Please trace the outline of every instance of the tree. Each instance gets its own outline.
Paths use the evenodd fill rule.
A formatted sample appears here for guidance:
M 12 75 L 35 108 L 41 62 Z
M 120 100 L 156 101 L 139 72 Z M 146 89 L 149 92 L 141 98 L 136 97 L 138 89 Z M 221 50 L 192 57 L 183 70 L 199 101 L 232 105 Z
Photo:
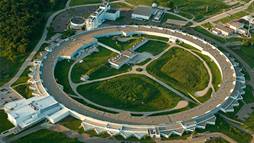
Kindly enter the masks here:
M 173 9 L 175 9 L 175 5 L 173 1 L 169 0 L 167 3 L 167 7 Z
M 46 11 L 49 4 L 49 0 L 0 0 L 0 41 L 1 55 L 4 55 L 10 59 L 14 59 L 15 55 L 20 53 L 24 53 L 28 51 L 31 44 L 34 40 L 34 37 L 39 36 L 37 36 L 39 31 L 38 30 L 40 26 L 41 28 L 41 23 L 43 23 L 44 17 L 43 12 L 45 12 Z

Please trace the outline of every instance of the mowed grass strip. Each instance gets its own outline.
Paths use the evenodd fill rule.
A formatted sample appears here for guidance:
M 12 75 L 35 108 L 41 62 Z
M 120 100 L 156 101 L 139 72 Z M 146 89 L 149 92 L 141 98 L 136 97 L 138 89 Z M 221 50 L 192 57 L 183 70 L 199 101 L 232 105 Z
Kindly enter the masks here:
M 80 77 L 83 75 L 87 75 L 92 79 L 95 77 L 103 77 L 104 75 L 103 73 L 111 69 L 110 65 L 107 65 L 108 61 L 109 58 L 114 56 L 115 54 L 107 49 L 100 46 L 96 48 L 100 49 L 99 50 L 99 52 L 95 52 L 88 56 L 84 58 L 82 63 L 76 63 L 73 68 L 71 72 L 71 77 L 73 82 L 77 83 L 80 82 Z M 111 73 L 111 71 L 108 71 L 108 73 Z M 97 70 L 99 71 L 101 72 L 97 72 Z M 104 70 L 101 70 L 102 69 Z
M 75 94 L 72 89 L 69 83 L 68 76 L 68 72 L 69 74 L 70 67 L 73 63 L 73 61 L 66 60 L 62 60 L 62 61 L 57 62 L 56 67 L 55 65 L 54 75 L 56 79 L 57 83 L 61 84 L 62 85 L 64 89 L 63 90 L 67 93 L 75 95 Z
M 82 143 L 77 139 L 69 138 L 63 133 L 51 131 L 46 129 L 43 129 L 36 132 L 30 134 L 19 139 L 14 142 L 17 143 L 48 143 L 55 143 L 59 142 L 64 143 Z
M 77 88 L 77 91 L 83 96 L 89 100 L 96 103 L 104 106 L 116 108 L 131 111 L 153 111 L 176 107 L 175 106 L 181 98 L 158 84 L 150 79 L 142 75 L 129 75 L 127 76 L 122 76 L 105 81 L 98 82 L 90 84 L 82 85 Z
M 152 40 L 149 40 L 149 41 L 140 47 L 135 51 L 140 52 L 146 52 L 150 53 L 155 56 L 156 55 L 157 55 L 167 48 L 168 46 L 168 44 L 164 42 Z
M 8 118 L 8 117 L 6 113 L 2 110 L 0 112 L 0 133 L 2 133 L 2 132 L 7 130 L 13 127 L 15 126 L 13 125 L 12 124 L 7 118 Z
M 171 49 L 158 59 L 151 63 L 147 68 L 148 72 L 156 77 L 161 80 L 175 88 L 187 94 L 187 93 L 194 94 L 194 92 L 204 89 L 208 84 L 209 80 L 209 76 L 207 70 L 202 62 L 196 57 L 189 52 L 183 49 L 176 47 L 174 47 Z
M 142 41 L 144 37 L 134 37 L 131 39 L 127 41 L 123 42 L 117 40 L 117 36 L 112 36 L 110 37 L 104 37 L 98 38 L 98 41 L 110 47 L 120 51 L 123 51 L 131 48 L 135 45 Z
M 234 49 L 234 52 L 240 56 L 250 67 L 254 68 L 254 46 L 250 47 L 252 46 L 248 47 L 243 46 L 239 49 Z

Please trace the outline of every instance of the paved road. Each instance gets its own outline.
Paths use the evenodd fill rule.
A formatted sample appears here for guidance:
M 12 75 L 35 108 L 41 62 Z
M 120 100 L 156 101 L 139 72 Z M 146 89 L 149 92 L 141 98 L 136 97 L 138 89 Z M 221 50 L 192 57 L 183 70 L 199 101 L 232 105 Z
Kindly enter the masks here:
M 232 9 L 231 9 L 227 11 L 214 16 L 207 19 L 198 23 L 193 24 L 191 27 L 195 27 L 206 23 L 209 22 L 214 22 L 219 20 L 223 18 L 234 14 L 245 10 L 252 4 L 253 1 L 254 3 L 254 0 L 252 0 L 242 6 Z

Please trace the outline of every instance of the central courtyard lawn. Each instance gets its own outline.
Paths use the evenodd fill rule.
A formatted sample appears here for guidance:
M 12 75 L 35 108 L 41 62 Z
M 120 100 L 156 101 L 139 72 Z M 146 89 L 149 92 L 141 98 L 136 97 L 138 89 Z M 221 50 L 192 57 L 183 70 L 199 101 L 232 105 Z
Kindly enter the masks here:
M 91 101 L 104 106 L 116 108 L 131 111 L 152 111 L 166 109 L 175 107 L 178 102 L 181 98 L 158 84 L 150 79 L 144 76 L 138 75 L 127 75 L 108 80 L 79 86 L 77 90 L 80 94 Z
M 222 76 L 218 66 L 217 65 L 211 58 L 206 55 L 203 54 L 198 51 L 192 51 L 199 55 L 199 57 L 200 57 L 206 62 L 209 67 L 211 71 L 212 77 L 212 83 L 215 90 L 215 91 L 219 89 L 220 84 L 222 80 Z
M 80 82 L 80 77 L 83 75 L 88 75 L 89 77 L 89 79 L 95 79 L 109 76 L 123 72 L 124 72 L 128 71 L 129 67 L 129 66 L 126 65 L 119 69 L 118 70 L 111 67 L 108 62 L 108 59 L 116 55 L 116 54 L 112 52 L 105 48 L 101 47 L 97 47 L 99 50 L 99 52 L 96 52 L 84 58 L 82 63 L 76 63 L 73 68 L 71 72 L 71 77 L 73 82 L 78 83 L 76 82 Z
M 167 48 L 169 45 L 167 43 L 159 41 L 151 40 L 149 40 L 149 41 L 140 47 L 135 51 L 140 52 L 147 52 L 152 54 L 153 55 L 157 55 Z
M 133 46 L 137 44 L 141 41 L 142 41 L 144 37 L 132 37 L 134 38 L 127 41 L 123 42 L 118 41 L 117 38 L 119 36 L 112 36 L 110 37 L 104 37 L 98 38 L 98 41 L 108 46 L 117 50 L 122 51 L 132 48 Z
M 58 142 L 65 143 L 82 143 L 76 139 L 68 138 L 65 134 L 58 132 L 51 131 L 46 129 L 43 129 L 36 132 L 30 134 L 15 141 L 12 143 L 16 142 L 14 143 L 60 143 Z
M 7 130 L 13 127 L 14 127 L 11 122 L 9 122 L 8 118 L 7 120 L 8 117 L 6 113 L 2 110 L 0 110 L 0 133 L 2 133 L 2 132 Z
M 148 72 L 156 77 L 161 80 L 175 88 L 187 94 L 187 93 L 194 94 L 194 92 L 204 89 L 208 84 L 209 80 L 209 76 L 207 70 L 202 62 L 196 57 L 186 50 L 175 47 L 171 49 L 157 60 L 156 60 L 150 64 L 147 68 Z
M 57 63 L 55 67 L 54 74 L 54 75 L 56 79 L 57 83 L 61 84 L 63 87 L 65 92 L 71 94 L 75 95 L 75 94 L 71 88 L 71 87 L 68 80 L 68 75 L 70 68 L 70 67 L 73 63 L 73 61 L 63 60 L 58 62 Z

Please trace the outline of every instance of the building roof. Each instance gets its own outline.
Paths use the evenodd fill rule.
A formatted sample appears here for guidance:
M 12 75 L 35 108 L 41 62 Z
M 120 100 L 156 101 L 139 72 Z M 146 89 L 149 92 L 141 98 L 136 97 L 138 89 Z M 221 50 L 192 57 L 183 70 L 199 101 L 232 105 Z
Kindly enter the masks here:
M 225 26 L 221 24 L 218 24 L 214 27 L 217 29 L 224 32 L 230 33 L 234 32 L 234 30 Z
M 106 11 L 108 12 L 106 13 L 115 13 L 119 10 L 112 9 L 110 9 Z
M 152 7 L 144 6 L 138 6 L 134 9 L 133 14 L 146 16 L 150 17 L 152 15 L 153 11 Z
M 73 54 L 79 49 L 83 46 L 89 45 L 89 44 L 97 42 L 97 39 L 89 37 L 78 37 L 80 38 L 69 40 L 72 42 L 67 43 L 66 47 L 61 51 L 61 56 L 66 57 L 72 57 Z
M 47 116 L 48 110 L 54 109 L 58 106 L 60 106 L 58 102 L 51 96 L 41 96 L 37 97 L 33 97 L 28 99 L 23 99 L 16 101 L 11 102 L 6 104 L 4 108 L 5 108 L 6 113 L 14 119 L 16 120 L 16 124 L 23 128 L 24 127 L 28 126 L 41 119 Z
M 73 17 L 72 19 L 71 17 L 71 22 L 75 24 L 83 24 L 85 21 L 85 19 L 81 17 Z
M 233 22 L 228 23 L 228 25 L 232 26 L 236 28 L 237 28 L 237 29 L 242 27 L 242 24 L 240 22 L 236 21 L 231 21 Z

